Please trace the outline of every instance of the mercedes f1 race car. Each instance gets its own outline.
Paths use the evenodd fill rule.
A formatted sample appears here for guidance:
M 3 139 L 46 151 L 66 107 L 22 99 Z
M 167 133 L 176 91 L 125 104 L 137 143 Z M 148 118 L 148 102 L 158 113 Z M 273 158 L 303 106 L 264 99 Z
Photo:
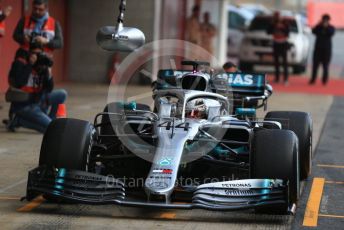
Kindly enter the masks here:
M 268 85 L 265 74 L 225 73 L 213 73 L 199 70 L 201 66 L 210 66 L 207 62 L 183 61 L 183 66 L 193 66 L 187 70 L 160 70 L 153 91 L 154 108 L 134 102 L 114 102 L 107 105 L 102 113 L 97 114 L 94 123 L 75 119 L 58 119 L 52 122 L 43 138 L 38 167 L 29 172 L 26 199 L 31 200 L 40 195 L 53 202 L 72 202 L 90 204 L 106 204 L 167 209 L 201 209 L 227 211 L 245 209 L 288 213 L 294 212 L 300 193 L 300 181 L 306 179 L 310 173 L 312 153 L 312 121 L 309 113 L 281 111 L 268 113 L 264 119 L 257 119 L 255 111 L 263 106 L 266 110 L 267 101 L 272 93 L 272 87 Z

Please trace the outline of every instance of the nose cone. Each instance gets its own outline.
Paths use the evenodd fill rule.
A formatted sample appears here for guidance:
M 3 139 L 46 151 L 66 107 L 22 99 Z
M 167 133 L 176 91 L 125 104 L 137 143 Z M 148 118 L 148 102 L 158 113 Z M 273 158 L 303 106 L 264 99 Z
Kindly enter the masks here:
M 177 129 L 175 135 L 171 136 L 171 131 L 167 130 L 161 130 L 159 133 L 159 142 L 150 172 L 145 182 L 145 190 L 148 196 L 153 195 L 164 195 L 168 199 L 172 193 L 174 189 L 177 177 L 177 175 L 185 144 L 185 143 L 188 138 L 187 133 L 183 132 L 178 133 Z

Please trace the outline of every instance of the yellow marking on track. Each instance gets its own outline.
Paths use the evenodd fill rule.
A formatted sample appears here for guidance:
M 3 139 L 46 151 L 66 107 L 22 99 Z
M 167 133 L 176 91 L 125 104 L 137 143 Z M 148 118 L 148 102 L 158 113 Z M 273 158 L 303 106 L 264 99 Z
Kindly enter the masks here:
M 319 217 L 323 217 L 334 218 L 340 218 L 344 219 L 344 216 L 339 215 L 335 215 L 323 214 L 319 214 Z
M 344 186 L 344 181 L 325 181 L 326 184 L 339 184 L 339 185 L 343 184 Z
M 311 227 L 315 227 L 317 226 L 319 210 L 320 205 L 322 196 L 325 179 L 323 178 L 314 178 L 313 181 L 311 190 L 307 204 L 306 208 L 303 222 L 303 226 Z
M 335 165 L 321 164 L 317 164 L 318 167 L 331 168 L 343 168 L 344 170 L 344 165 Z
M 29 212 L 31 211 L 42 204 L 45 200 L 43 197 L 44 196 L 40 196 L 36 198 L 29 203 L 18 209 L 16 210 L 19 212 Z
M 175 219 L 176 215 L 176 213 L 170 212 L 166 212 L 159 215 L 161 216 L 158 217 L 165 219 Z
M 19 201 L 20 199 L 20 197 L 16 197 L 6 196 L 1 197 L 3 196 L 0 196 L 0 200 L 2 201 L 9 200 L 15 200 Z

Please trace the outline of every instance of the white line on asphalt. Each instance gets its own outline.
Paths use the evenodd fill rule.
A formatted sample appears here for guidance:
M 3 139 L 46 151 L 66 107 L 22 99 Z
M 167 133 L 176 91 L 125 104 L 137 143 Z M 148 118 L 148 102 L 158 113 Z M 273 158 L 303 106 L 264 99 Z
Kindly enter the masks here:
M 13 188 L 17 186 L 26 182 L 27 180 L 28 179 L 24 179 L 22 180 L 21 180 L 17 182 L 6 187 L 0 189 L 0 194 L 3 193 L 4 193 Z
M 328 209 L 327 209 L 329 197 L 328 195 L 324 195 L 322 198 L 321 204 L 320 207 L 320 212 L 323 213 L 328 213 Z

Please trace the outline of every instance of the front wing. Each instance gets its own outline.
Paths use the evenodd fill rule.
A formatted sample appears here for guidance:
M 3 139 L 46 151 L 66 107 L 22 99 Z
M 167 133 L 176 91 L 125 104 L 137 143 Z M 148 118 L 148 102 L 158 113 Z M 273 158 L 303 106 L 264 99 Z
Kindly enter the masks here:
M 29 172 L 26 199 L 29 201 L 42 194 L 60 200 L 88 204 L 100 205 L 103 204 L 113 204 L 126 206 L 147 207 L 169 209 L 200 209 L 224 211 L 247 209 L 270 206 L 283 206 L 288 207 L 288 188 L 287 183 L 281 180 L 261 179 L 238 180 L 204 184 L 197 187 L 192 194 L 192 200 L 188 203 L 183 203 L 143 201 L 132 199 L 126 196 L 125 184 L 120 180 L 114 178 L 86 172 L 82 171 L 50 168 L 41 166 Z

